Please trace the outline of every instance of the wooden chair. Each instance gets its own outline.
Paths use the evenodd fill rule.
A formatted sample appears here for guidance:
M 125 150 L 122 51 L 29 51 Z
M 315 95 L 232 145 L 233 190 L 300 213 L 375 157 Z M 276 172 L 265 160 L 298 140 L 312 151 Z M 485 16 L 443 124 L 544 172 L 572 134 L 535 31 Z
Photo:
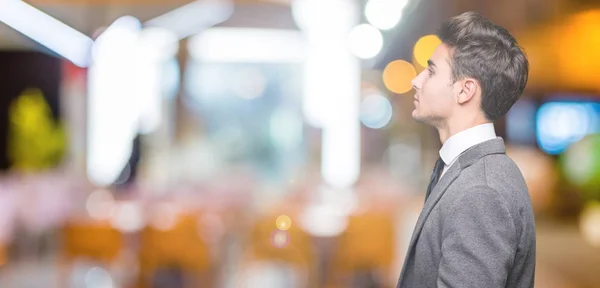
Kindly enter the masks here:
M 316 259 L 315 250 L 312 244 L 311 236 L 298 227 L 298 224 L 294 222 L 297 218 L 290 214 L 292 220 L 292 224 L 287 231 L 278 230 L 276 226 L 276 219 L 282 214 L 276 213 L 270 213 L 272 214 L 260 216 L 251 227 L 241 270 L 252 271 L 254 265 L 265 267 L 269 266 L 265 263 L 275 263 L 274 267 L 279 266 L 282 271 L 290 267 L 294 272 L 292 278 L 303 283 L 294 283 L 299 287 L 315 287 L 317 282 Z M 244 279 L 237 279 L 242 284 L 244 284 Z
M 350 216 L 347 229 L 340 235 L 333 251 L 331 273 L 328 282 L 334 286 L 330 287 L 350 287 L 353 279 L 362 278 L 368 278 L 368 276 L 373 274 L 382 276 L 379 283 L 385 286 L 388 278 L 387 274 L 391 273 L 394 257 L 394 241 L 395 235 L 392 215 L 371 210 L 359 215 L 354 215 Z
M 62 239 L 61 266 L 61 284 L 66 284 L 71 274 L 73 265 L 79 260 L 88 261 L 96 263 L 107 268 L 116 261 L 118 256 L 122 252 L 124 247 L 122 235 L 119 231 L 112 227 L 110 223 L 103 221 L 94 221 L 90 220 L 83 222 L 68 222 L 61 232 Z M 64 285 L 60 287 L 69 287 Z
M 157 271 L 161 269 L 168 269 L 175 268 L 179 271 L 188 275 L 200 275 L 189 281 L 188 286 L 197 287 L 213 287 L 208 282 L 213 280 L 207 278 L 206 272 L 211 268 L 211 259 L 208 245 L 201 239 L 198 225 L 197 216 L 193 214 L 179 215 L 172 228 L 162 230 L 150 225 L 146 226 L 142 231 L 140 237 L 140 248 L 139 252 L 140 274 L 139 287 L 150 287 L 151 280 Z

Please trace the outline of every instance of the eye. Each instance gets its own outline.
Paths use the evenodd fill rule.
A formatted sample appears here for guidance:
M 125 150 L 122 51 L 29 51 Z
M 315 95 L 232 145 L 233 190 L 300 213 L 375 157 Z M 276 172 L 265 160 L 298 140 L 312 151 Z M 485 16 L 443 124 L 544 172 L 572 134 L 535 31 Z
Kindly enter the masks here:
M 434 75 L 434 72 L 431 68 L 427 68 L 428 72 L 428 74 L 430 77 Z

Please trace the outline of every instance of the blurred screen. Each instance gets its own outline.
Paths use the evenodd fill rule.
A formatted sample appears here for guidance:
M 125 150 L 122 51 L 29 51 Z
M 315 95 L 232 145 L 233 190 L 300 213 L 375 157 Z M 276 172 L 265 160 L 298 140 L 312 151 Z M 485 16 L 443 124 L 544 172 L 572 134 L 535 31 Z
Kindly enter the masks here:
M 547 102 L 541 105 L 537 112 L 536 119 L 537 141 L 540 148 L 547 153 L 554 155 L 562 153 L 569 145 L 580 140 L 587 135 L 600 132 L 600 102 L 592 101 L 557 101 Z
M 536 117 L 537 105 L 534 101 L 527 99 L 522 99 L 515 103 L 515 104 L 508 113 L 506 119 L 506 131 L 508 140 L 512 143 L 524 145 L 529 145 L 536 146 L 536 123 L 535 119 Z

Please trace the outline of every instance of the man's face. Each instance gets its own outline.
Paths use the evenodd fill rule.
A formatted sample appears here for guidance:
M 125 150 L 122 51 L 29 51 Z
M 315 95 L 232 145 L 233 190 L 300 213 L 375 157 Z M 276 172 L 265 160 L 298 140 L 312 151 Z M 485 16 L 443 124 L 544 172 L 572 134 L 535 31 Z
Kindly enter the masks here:
M 414 102 L 415 108 L 412 113 L 412 116 L 416 121 L 437 127 L 444 125 L 446 121 L 452 114 L 455 105 L 457 105 L 453 89 L 452 76 L 452 71 L 450 65 L 450 48 L 443 43 L 436 48 L 429 61 L 428 67 L 424 70 L 411 81 L 412 85 L 415 90 Z

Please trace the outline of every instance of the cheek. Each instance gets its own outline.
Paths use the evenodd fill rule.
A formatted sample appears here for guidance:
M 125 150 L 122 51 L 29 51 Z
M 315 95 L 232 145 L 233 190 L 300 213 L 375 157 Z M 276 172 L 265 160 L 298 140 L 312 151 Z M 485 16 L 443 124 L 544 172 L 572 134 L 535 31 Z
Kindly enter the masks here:
M 434 79 L 424 79 L 423 84 L 422 93 L 422 97 L 429 103 L 436 102 L 437 98 L 439 98 L 441 92 L 442 92 L 439 86 Z
M 432 110 L 445 110 L 449 108 L 452 104 L 452 87 L 447 86 L 445 83 L 439 83 L 433 79 L 427 79 L 424 83 L 422 97 L 424 100 Z

